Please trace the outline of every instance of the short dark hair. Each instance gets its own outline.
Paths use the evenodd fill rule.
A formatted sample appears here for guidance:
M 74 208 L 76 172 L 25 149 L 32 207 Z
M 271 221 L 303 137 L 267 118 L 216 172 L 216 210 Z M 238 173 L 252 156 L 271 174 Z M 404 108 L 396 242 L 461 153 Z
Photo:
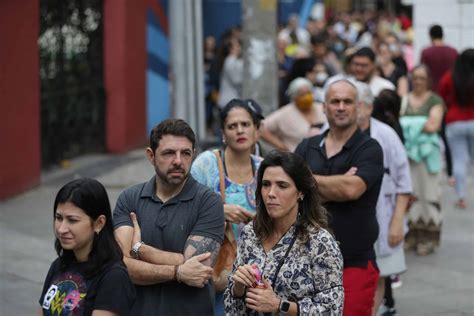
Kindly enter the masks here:
M 383 89 L 379 94 L 374 100 L 373 105 L 374 110 L 373 111 L 372 116 L 377 119 L 389 125 L 393 128 L 399 121 L 401 106 L 401 99 L 397 92 L 393 90 L 389 89 Z
M 376 56 L 373 50 L 369 47 L 363 47 L 359 49 L 351 56 L 351 61 L 352 61 L 354 57 L 367 57 L 374 63 L 376 59 Z
M 311 226 L 317 229 L 320 228 L 328 229 L 328 215 L 326 210 L 322 205 L 316 182 L 309 167 L 302 157 L 294 153 L 274 150 L 269 153 L 262 162 L 259 168 L 257 179 L 256 199 L 257 211 L 254 221 L 254 229 L 257 236 L 260 240 L 264 240 L 269 237 L 274 228 L 274 223 L 272 218 L 268 215 L 261 192 L 262 188 L 262 181 L 265 170 L 269 167 L 281 167 L 284 171 L 294 182 L 297 189 L 304 195 L 303 200 L 299 202 L 299 214 L 296 227 L 298 236 L 301 240 L 306 241 L 308 237 L 308 227 Z
M 251 99 L 242 100 L 240 99 L 231 99 L 225 106 L 221 111 L 220 116 L 220 120 L 221 128 L 224 129 L 226 120 L 230 111 L 234 108 L 239 107 L 247 111 L 251 117 L 254 124 L 258 129 L 263 118 L 260 105 L 257 104 L 255 100 Z
M 316 34 L 312 36 L 311 35 L 310 43 L 311 41 L 311 45 L 315 46 L 316 45 L 323 45 L 327 46 L 327 36 L 326 36 L 323 34 Z
M 184 120 L 180 119 L 166 119 L 153 128 L 150 134 L 150 147 L 154 154 L 159 145 L 160 141 L 164 135 L 182 136 L 187 138 L 192 144 L 192 148 L 195 149 L 195 134 L 191 127 Z
M 110 203 L 105 188 L 100 182 L 94 179 L 86 178 L 80 178 L 72 181 L 63 186 L 57 193 L 54 203 L 54 219 L 56 215 L 58 205 L 69 202 L 81 209 L 94 221 L 100 216 L 104 215 L 106 219 L 105 225 L 99 233 L 94 235 L 93 245 L 87 261 L 84 267 L 84 272 L 87 277 L 91 277 L 100 272 L 106 267 L 113 263 L 122 261 L 123 254 L 114 236 Z M 60 260 L 60 266 L 62 270 L 68 269 L 69 265 L 76 261 L 73 251 L 63 249 L 57 237 L 55 243 L 55 248 Z
M 442 39 L 443 37 L 443 29 L 440 25 L 434 24 L 436 25 L 432 25 L 429 30 L 429 34 L 432 39 Z
M 300 58 L 295 60 L 292 65 L 290 70 L 285 79 L 285 86 L 286 86 L 285 90 L 294 79 L 301 77 L 305 78 L 307 74 L 307 73 L 312 72 L 316 64 L 316 59 L 312 57 L 309 57 L 305 58 Z

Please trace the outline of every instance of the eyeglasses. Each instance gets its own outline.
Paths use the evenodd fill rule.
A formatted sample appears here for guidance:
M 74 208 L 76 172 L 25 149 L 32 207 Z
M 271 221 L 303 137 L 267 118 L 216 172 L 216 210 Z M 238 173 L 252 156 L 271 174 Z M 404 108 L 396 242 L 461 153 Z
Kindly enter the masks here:
M 352 64 L 354 67 L 363 68 L 367 68 L 371 65 L 367 63 L 364 63 L 352 62 Z

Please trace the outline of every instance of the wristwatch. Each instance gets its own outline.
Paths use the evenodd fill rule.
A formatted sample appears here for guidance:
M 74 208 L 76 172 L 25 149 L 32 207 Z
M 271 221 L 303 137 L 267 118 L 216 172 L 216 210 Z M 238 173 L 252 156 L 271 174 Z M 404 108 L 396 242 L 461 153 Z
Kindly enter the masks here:
M 140 241 L 133 245 L 133 246 L 130 251 L 130 256 L 134 259 L 139 259 L 139 251 L 140 247 L 145 243 L 142 241 Z
M 287 314 L 289 312 L 290 306 L 290 302 L 285 300 L 281 300 L 279 308 L 279 313 L 282 314 Z

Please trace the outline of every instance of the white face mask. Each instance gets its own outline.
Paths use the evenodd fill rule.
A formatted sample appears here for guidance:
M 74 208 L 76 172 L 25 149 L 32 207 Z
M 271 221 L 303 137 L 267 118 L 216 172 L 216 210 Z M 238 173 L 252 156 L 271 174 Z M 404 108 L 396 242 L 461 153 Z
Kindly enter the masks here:
M 316 82 L 320 84 L 323 83 L 327 80 L 328 76 L 329 75 L 325 72 L 321 72 L 316 74 Z
M 389 45 L 389 49 L 391 52 L 397 54 L 395 53 L 399 53 L 400 50 L 397 44 L 393 43 Z

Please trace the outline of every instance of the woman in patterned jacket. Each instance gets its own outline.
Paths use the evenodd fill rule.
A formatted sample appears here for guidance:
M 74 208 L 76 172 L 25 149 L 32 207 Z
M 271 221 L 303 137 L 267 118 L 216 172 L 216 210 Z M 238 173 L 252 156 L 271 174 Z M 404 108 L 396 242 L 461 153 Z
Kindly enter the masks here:
M 259 315 L 259 313 L 281 313 L 289 315 L 342 315 L 344 293 L 343 295 L 342 276 L 343 262 L 340 250 L 335 239 L 327 229 L 327 214 L 321 203 L 316 183 L 309 168 L 301 157 L 293 153 L 273 151 L 266 156 L 258 171 L 256 196 L 257 212 L 255 219 L 244 227 L 239 239 L 237 256 L 225 295 L 225 311 L 227 315 Z

